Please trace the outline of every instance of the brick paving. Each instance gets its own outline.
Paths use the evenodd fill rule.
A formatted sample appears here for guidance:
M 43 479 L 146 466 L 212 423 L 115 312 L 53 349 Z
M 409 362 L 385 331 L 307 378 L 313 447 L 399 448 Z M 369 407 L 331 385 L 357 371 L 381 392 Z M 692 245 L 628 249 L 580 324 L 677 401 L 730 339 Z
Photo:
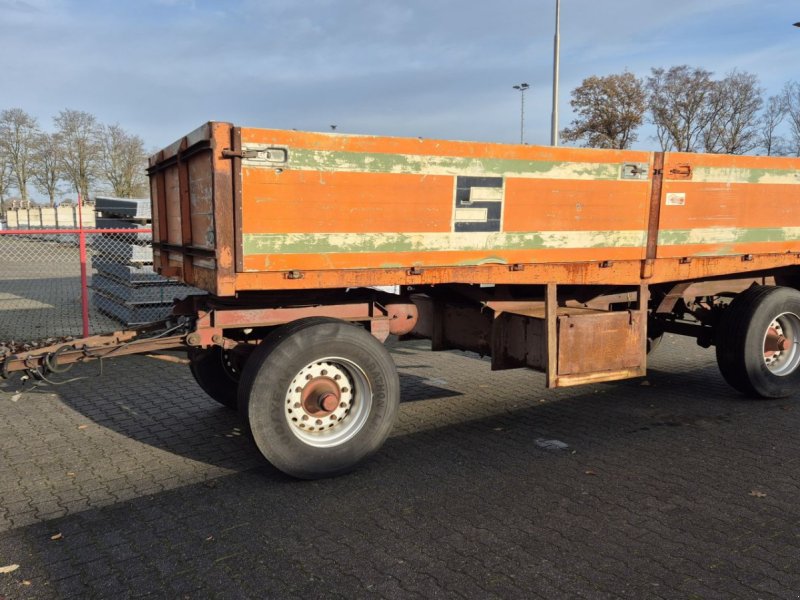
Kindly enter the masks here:
M 399 424 L 380 454 L 352 474 L 331 480 L 298 483 L 263 462 L 236 415 L 203 396 L 185 366 L 140 356 L 108 361 L 100 378 L 95 364 L 76 367 L 68 376 L 87 376 L 83 381 L 16 394 L 16 386 L 5 384 L 0 392 L 0 565 L 20 567 L 0 575 L 0 598 L 413 598 L 796 598 L 800 589 L 800 407 L 795 400 L 749 401 L 738 396 L 720 378 L 711 351 L 698 348 L 689 340 L 668 337 L 652 356 L 649 378 L 554 391 L 544 389 L 542 375 L 523 370 L 492 373 L 484 360 L 461 352 L 430 353 L 424 343 L 395 345 L 392 350 L 401 372 L 403 399 Z

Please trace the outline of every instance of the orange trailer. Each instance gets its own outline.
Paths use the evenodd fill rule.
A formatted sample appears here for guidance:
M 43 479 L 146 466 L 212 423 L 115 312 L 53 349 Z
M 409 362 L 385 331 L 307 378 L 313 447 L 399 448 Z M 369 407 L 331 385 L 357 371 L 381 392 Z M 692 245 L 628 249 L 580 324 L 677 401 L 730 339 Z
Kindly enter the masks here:
M 645 375 L 647 353 L 666 331 L 695 337 L 701 346 L 715 346 L 722 375 L 736 390 L 752 396 L 778 397 L 793 393 L 800 374 L 800 159 L 562 148 L 258 129 L 214 122 L 206 124 L 150 158 L 155 267 L 162 273 L 208 291 L 210 296 L 177 304 L 167 336 L 127 332 L 4 359 L 3 370 L 43 369 L 107 352 L 116 355 L 170 345 L 188 346 L 194 378 L 211 397 L 242 411 L 262 452 L 276 466 L 297 477 L 320 477 L 345 471 L 376 450 L 389 433 L 400 400 L 397 373 L 382 343 L 388 335 L 430 338 L 433 350 L 460 349 L 490 355 L 493 369 L 527 367 L 544 372 L 551 388 Z

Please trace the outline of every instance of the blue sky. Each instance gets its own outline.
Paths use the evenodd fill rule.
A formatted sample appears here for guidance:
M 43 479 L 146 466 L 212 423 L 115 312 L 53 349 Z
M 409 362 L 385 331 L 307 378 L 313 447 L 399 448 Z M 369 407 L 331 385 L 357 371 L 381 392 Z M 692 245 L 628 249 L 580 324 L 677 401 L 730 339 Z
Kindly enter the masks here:
M 64 107 L 89 111 L 105 123 L 117 123 L 143 137 L 150 150 L 167 144 L 210 119 L 252 126 L 324 130 L 335 123 L 342 132 L 515 142 L 519 135 L 519 94 L 511 86 L 524 81 L 532 85 L 526 100 L 526 141 L 547 144 L 549 137 L 554 0 L 495 0 L 491 2 L 443 0 L 104 0 L 0 0 L 0 108 L 21 107 L 36 116 L 43 128 L 51 128 L 51 117 Z M 562 0 L 561 127 L 569 122 L 569 93 L 584 77 L 628 70 L 645 76 L 651 67 L 685 64 L 703 67 L 722 75 L 735 68 L 756 73 L 767 93 L 777 93 L 787 80 L 800 80 L 800 29 L 791 26 L 800 19 L 800 2 L 791 0 Z M 644 132 L 636 147 L 655 148 L 656 143 Z

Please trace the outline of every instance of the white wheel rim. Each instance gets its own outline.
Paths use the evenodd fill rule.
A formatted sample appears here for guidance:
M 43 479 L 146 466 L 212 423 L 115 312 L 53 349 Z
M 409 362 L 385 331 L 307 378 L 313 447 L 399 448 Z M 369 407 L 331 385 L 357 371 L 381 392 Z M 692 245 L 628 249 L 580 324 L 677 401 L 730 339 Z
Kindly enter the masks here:
M 297 373 L 288 387 L 284 404 L 284 414 L 293 434 L 305 444 L 316 447 L 327 448 L 343 444 L 357 434 L 366 422 L 372 406 L 372 388 L 362 369 L 349 360 L 338 357 L 326 357 L 308 364 Z
M 765 331 L 762 343 L 764 363 L 771 373 L 778 376 L 784 376 L 793 373 L 800 363 L 800 317 L 793 313 L 785 312 L 774 318 Z

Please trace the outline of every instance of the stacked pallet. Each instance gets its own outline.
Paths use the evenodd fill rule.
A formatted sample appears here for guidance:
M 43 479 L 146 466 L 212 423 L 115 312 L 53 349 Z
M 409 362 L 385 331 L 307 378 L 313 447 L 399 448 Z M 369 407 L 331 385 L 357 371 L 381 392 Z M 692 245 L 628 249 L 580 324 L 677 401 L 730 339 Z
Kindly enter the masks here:
M 96 273 L 92 276 L 93 303 L 98 310 L 128 326 L 135 326 L 166 318 L 170 313 L 174 300 L 206 293 L 158 275 L 153 269 L 152 236 L 150 232 L 151 215 L 149 199 L 125 199 L 106 197 L 96 197 L 97 227 L 103 229 L 124 229 L 125 233 L 105 233 L 95 236 L 92 242 L 92 267 Z

